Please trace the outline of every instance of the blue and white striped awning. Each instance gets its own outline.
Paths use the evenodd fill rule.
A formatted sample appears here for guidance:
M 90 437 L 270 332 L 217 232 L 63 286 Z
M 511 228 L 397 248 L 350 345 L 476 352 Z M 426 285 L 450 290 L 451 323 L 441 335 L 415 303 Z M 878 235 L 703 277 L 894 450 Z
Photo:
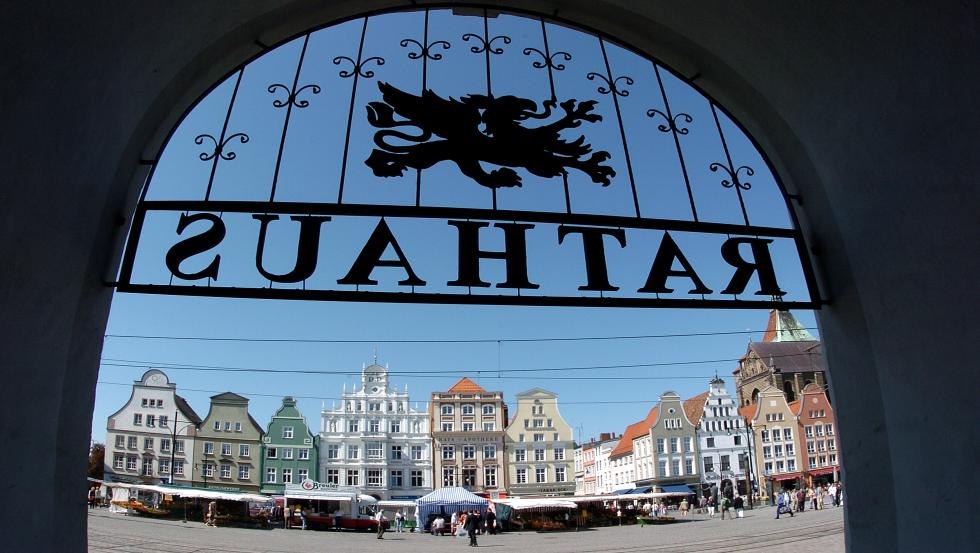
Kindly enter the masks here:
M 486 511 L 489 501 L 461 487 L 448 487 L 438 489 L 415 501 L 418 508 L 418 519 L 421 524 L 426 524 L 429 513 L 441 513 L 448 516 L 457 511 L 472 510 Z

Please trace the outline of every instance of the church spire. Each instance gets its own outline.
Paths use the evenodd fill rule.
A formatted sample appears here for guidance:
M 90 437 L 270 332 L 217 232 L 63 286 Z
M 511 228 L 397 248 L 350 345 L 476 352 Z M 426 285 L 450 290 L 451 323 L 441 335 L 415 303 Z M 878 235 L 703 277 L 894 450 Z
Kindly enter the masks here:
M 769 321 L 762 340 L 764 342 L 784 342 L 815 341 L 816 339 L 796 318 L 791 312 L 787 310 L 774 309 L 770 311 Z

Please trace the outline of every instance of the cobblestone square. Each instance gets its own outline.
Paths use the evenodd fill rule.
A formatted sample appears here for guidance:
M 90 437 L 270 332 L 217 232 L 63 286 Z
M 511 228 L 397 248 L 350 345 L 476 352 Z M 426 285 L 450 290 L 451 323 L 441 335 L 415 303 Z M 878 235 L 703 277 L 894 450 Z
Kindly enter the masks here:
M 834 508 L 805 512 L 792 517 L 784 515 L 776 521 L 774 507 L 764 507 L 746 512 L 745 518 L 736 520 L 709 519 L 705 516 L 693 515 L 683 522 L 671 525 L 610 527 L 556 533 L 514 532 L 493 536 L 479 536 L 479 546 L 494 551 L 532 551 L 536 553 L 597 552 L 697 552 L 701 553 L 751 551 L 806 553 L 844 552 L 843 508 Z M 379 541 L 372 533 L 287 530 L 280 529 L 262 530 L 234 528 L 208 528 L 203 523 L 170 521 L 111 514 L 104 510 L 89 511 L 88 548 L 89 553 L 142 553 L 151 552 L 174 553 L 220 552 L 235 553 L 392 552 L 402 553 L 456 551 L 466 547 L 468 539 L 427 535 L 389 532 Z

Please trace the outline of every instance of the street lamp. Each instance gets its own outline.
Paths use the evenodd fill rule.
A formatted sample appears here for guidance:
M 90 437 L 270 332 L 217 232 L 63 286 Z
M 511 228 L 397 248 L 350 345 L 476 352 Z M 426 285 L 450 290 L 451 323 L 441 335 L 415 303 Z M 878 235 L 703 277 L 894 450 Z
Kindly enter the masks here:
M 751 466 L 754 461 L 754 455 L 752 451 L 752 441 L 749 430 L 749 424 L 747 418 L 742 417 L 743 427 L 744 430 L 748 448 L 748 452 L 746 460 L 746 475 L 749 509 L 753 509 L 753 504 L 752 475 Z M 729 429 L 729 434 L 731 434 L 731 429 Z
M 196 426 L 196 423 L 189 421 L 178 429 L 178 410 L 175 409 L 175 413 L 172 434 L 169 484 L 174 486 L 174 466 L 177 440 L 176 439 L 178 431 L 188 428 L 191 426 Z M 193 472 L 190 478 L 193 484 Z M 192 439 L 196 440 L 196 432 Z

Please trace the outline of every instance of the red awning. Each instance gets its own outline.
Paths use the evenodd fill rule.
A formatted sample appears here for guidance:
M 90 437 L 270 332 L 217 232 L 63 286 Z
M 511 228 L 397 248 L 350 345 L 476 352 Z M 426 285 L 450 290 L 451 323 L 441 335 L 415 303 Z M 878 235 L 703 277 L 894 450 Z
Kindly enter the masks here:
M 837 471 L 839 467 L 832 466 L 830 467 L 825 467 L 817 469 L 813 469 L 808 472 L 812 476 L 819 476 L 833 473 Z
M 775 481 L 779 481 L 794 480 L 799 478 L 803 475 L 801 472 L 794 472 L 790 473 L 785 473 L 773 475 L 770 478 Z

